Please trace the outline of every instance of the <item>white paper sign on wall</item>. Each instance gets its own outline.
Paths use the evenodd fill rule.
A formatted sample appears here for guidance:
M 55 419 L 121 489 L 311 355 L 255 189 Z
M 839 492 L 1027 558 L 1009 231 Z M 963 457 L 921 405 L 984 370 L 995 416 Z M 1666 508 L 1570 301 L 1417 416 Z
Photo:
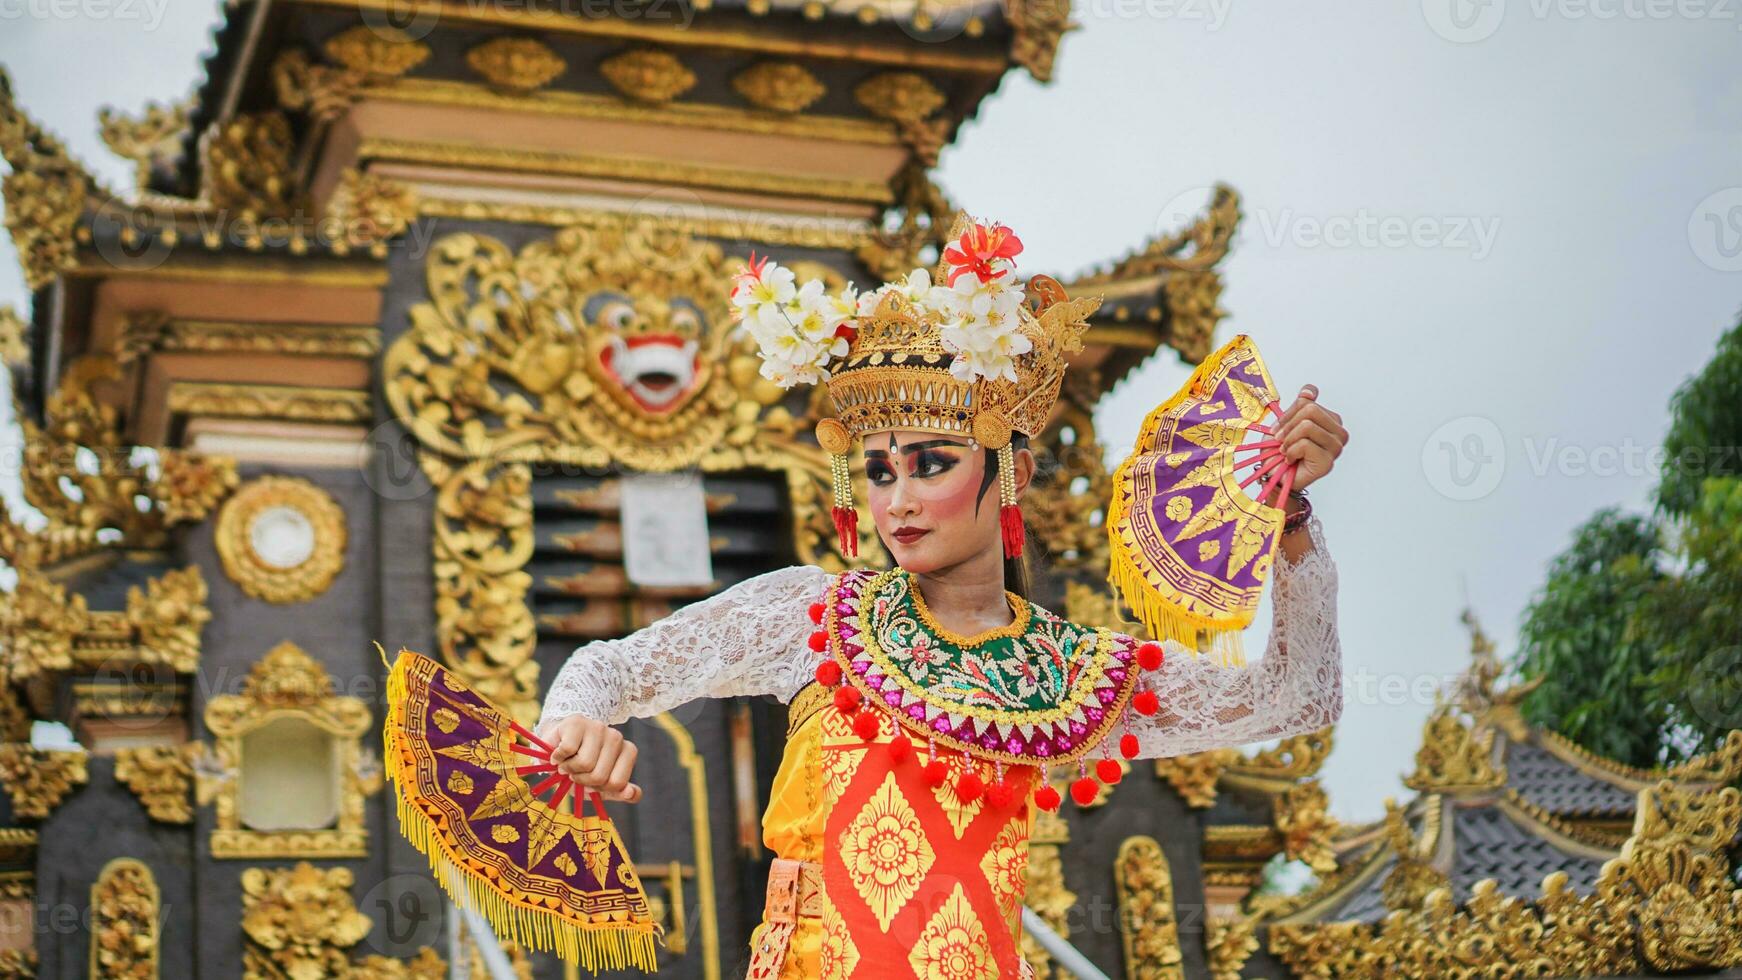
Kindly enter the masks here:
M 625 565 L 628 578 L 636 585 L 667 587 L 709 585 L 713 580 L 704 487 L 701 476 L 695 473 L 634 473 L 622 475 L 621 509 Z

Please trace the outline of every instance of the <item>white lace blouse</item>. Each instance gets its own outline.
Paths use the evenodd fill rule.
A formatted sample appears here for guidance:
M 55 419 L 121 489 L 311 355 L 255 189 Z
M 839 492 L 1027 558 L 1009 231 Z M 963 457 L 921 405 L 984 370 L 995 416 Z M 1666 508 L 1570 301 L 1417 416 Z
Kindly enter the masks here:
M 594 641 L 577 648 L 558 674 L 544 702 L 538 732 L 575 713 L 616 725 L 632 717 L 649 717 L 700 697 L 771 695 L 786 703 L 813 677 L 818 655 L 809 648 L 809 605 L 822 599 L 830 575 L 818 566 L 787 567 L 752 577 L 619 639 Z M 1139 735 L 1141 757 L 1168 757 L 1316 731 L 1336 721 L 1342 709 L 1341 654 L 1336 615 L 1337 574 L 1316 518 L 1309 525 L 1315 548 L 1296 563 L 1277 553 L 1273 597 L 1273 625 L 1264 658 L 1243 667 L 1223 667 L 1168 640 L 1163 668 L 1146 676 L 1159 698 L 1162 710 L 1149 718 L 1128 710 L 1129 730 Z

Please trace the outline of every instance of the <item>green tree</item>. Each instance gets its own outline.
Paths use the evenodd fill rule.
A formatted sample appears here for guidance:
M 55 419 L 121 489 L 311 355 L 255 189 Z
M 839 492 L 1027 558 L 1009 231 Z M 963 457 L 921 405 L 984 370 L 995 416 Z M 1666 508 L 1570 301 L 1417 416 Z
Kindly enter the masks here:
M 1552 561 L 1547 581 L 1526 610 L 1521 632 L 1520 675 L 1545 680 L 1523 700 L 1522 709 L 1528 721 L 1555 730 L 1593 751 L 1637 766 L 1655 763 L 1671 713 L 1665 703 L 1649 698 L 1647 680 L 1657 667 L 1653 648 L 1633 625 L 1636 612 L 1666 576 L 1658 527 L 1652 519 L 1608 509 L 1596 513 L 1575 532 L 1573 544 Z
M 1522 705 L 1528 720 L 1556 730 L 1594 751 L 1641 767 L 1675 760 L 1713 748 L 1729 730 L 1742 726 L 1742 327 L 1740 323 L 1720 338 L 1712 360 L 1674 394 L 1654 517 L 1626 515 L 1612 509 L 1601 511 L 1579 528 L 1572 545 L 1552 562 L 1548 579 L 1525 613 L 1518 670 L 1525 678 L 1544 678 Z
M 1651 703 L 1667 706 L 1671 726 L 1664 745 L 1666 759 L 1715 749 L 1730 730 L 1742 727 L 1742 479 L 1731 477 L 1706 478 L 1696 505 L 1678 523 L 1677 559 L 1682 571 L 1659 582 L 1636 611 L 1636 628 L 1642 643 L 1654 650 L 1657 665 L 1648 682 Z
M 1742 476 L 1742 322 L 1721 337 L 1711 361 L 1676 392 L 1671 403 L 1672 423 L 1663 443 L 1666 457 L 1656 496 L 1660 511 L 1676 516 L 1687 515 L 1699 505 L 1703 482 L 1710 477 Z

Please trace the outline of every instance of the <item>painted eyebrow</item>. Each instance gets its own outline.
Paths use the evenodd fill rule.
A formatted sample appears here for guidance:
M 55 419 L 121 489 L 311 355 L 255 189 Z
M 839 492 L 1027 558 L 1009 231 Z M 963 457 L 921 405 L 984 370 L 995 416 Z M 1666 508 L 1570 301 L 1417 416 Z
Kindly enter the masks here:
M 946 439 L 939 439 L 912 443 L 901 448 L 903 455 L 935 448 L 967 448 L 965 443 Z M 867 457 L 886 458 L 886 453 L 882 450 L 866 449 L 864 455 Z

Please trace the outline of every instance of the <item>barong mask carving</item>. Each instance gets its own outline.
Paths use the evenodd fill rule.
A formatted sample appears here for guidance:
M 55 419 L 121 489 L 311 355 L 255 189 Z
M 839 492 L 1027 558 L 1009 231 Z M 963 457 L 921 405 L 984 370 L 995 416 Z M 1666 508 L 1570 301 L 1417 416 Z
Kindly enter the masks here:
M 729 353 L 725 332 L 714 328 L 719 292 L 731 273 L 719 246 L 662 229 L 648 221 L 604 221 L 572 226 L 516 252 L 484 235 L 458 234 L 440 240 L 426 270 L 430 301 L 412 309 L 417 349 L 393 348 L 388 369 L 407 368 L 417 377 L 390 387 L 388 396 L 424 443 L 454 455 L 529 457 L 528 446 L 539 444 L 538 456 L 591 466 L 621 459 L 650 470 L 690 466 L 725 437 L 741 394 L 723 369 Z

